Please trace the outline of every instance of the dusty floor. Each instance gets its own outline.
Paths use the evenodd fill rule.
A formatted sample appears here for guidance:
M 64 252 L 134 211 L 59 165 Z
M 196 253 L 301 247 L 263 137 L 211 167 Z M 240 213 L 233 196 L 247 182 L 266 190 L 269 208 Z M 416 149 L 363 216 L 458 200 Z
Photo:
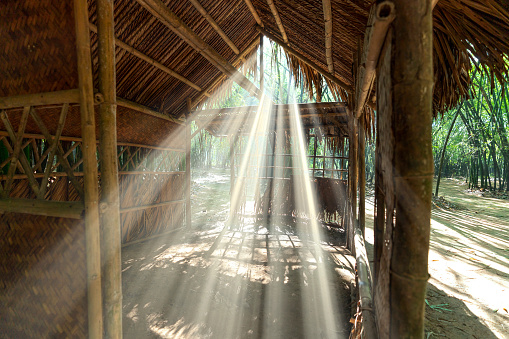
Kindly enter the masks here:
M 354 260 L 333 236 L 328 242 L 317 245 L 296 232 L 291 220 L 272 222 L 270 227 L 258 225 L 248 218 L 230 228 L 226 222 L 229 212 L 229 176 L 220 172 L 212 172 L 193 179 L 193 229 L 123 248 L 123 326 L 125 338 L 329 338 L 348 338 L 350 325 L 351 293 L 354 276 Z
M 509 200 L 485 197 L 467 192 L 467 186 L 459 180 L 447 179 L 442 181 L 439 194 L 461 208 L 456 210 L 434 209 L 432 213 L 431 236 L 429 259 L 429 272 L 431 276 L 428 286 L 426 313 L 426 338 L 509 338 Z M 366 206 L 368 216 L 367 227 L 372 229 L 366 235 L 368 252 L 372 250 L 373 239 L 372 232 L 373 205 L 371 196 Z

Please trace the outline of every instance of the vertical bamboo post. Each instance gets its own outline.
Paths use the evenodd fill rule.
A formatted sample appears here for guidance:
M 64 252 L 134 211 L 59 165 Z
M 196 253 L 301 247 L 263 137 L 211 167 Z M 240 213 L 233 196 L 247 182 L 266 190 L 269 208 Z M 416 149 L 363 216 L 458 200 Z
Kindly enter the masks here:
M 385 212 L 385 199 L 382 192 L 381 171 L 380 140 L 380 133 L 379 112 L 377 112 L 376 121 L 376 135 L 375 158 L 375 171 L 374 208 L 374 269 L 375 282 L 378 277 L 382 255 L 384 236 Z
M 394 0 L 397 17 L 394 22 L 394 36 L 392 50 L 393 116 L 393 134 L 395 139 L 394 158 L 396 209 L 396 222 L 393 235 L 393 245 L 390 276 L 390 295 L 391 313 L 390 336 L 394 338 L 424 338 L 424 326 L 425 296 L 428 277 L 428 260 L 433 172 L 433 163 L 431 141 L 433 76 L 432 47 L 433 42 L 432 19 L 432 7 L 431 0 Z
M 119 193 L 116 124 L 116 84 L 113 0 L 97 0 L 98 32 L 99 90 L 103 100 L 99 106 L 101 182 L 102 190 L 100 208 L 102 247 L 103 277 L 104 331 L 106 338 L 122 338 L 122 297 L 121 274 L 121 236 L 119 206 Z
M 361 119 L 359 125 L 358 152 L 359 182 L 359 226 L 362 233 L 365 238 L 365 187 L 366 183 L 365 168 L 365 131 L 363 123 Z
M 192 107 L 191 106 L 191 99 L 187 97 L 187 104 L 186 119 L 185 132 L 186 162 L 185 174 L 186 180 L 186 189 L 185 193 L 186 205 L 186 227 L 190 230 L 192 221 L 191 218 L 191 156 L 191 121 L 190 116 Z
M 358 138 L 357 118 L 351 117 L 350 127 L 349 150 L 349 174 L 348 178 L 349 182 L 350 192 L 351 220 L 354 224 L 349 225 L 348 236 L 350 249 L 353 250 L 353 238 L 355 233 L 355 229 L 357 221 L 357 180 L 358 176 L 357 175 L 358 168 L 357 164 Z
M 87 265 L 88 326 L 89 338 L 102 338 L 103 332 L 101 278 L 100 234 L 98 196 L 98 177 L 96 155 L 96 144 L 93 87 L 90 42 L 90 35 L 88 25 L 89 18 L 88 13 L 88 4 L 86 0 L 74 0 L 74 8 L 77 54 L 77 63 L 79 82 L 82 144 L 84 183 L 85 230 Z
M 263 34 L 260 34 L 260 90 L 263 94 L 264 88 L 264 46 L 263 41 L 264 37 Z

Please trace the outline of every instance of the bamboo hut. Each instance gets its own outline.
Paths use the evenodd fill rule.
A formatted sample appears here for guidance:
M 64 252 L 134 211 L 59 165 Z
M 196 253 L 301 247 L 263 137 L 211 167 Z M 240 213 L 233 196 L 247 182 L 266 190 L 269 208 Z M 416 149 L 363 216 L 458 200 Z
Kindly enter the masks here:
M 337 131 L 334 136 L 349 140 L 347 225 L 349 249 L 356 254 L 363 333 L 367 337 L 422 337 L 430 223 L 432 171 L 431 118 L 452 107 L 468 95 L 472 67 L 488 68 L 493 82 L 507 79 L 507 57 L 509 53 L 509 5 L 504 0 L 405 0 L 383 1 L 361 0 L 76 0 L 72 1 L 24 0 L 0 3 L 0 214 L 0 306 L 0 329 L 9 337 L 121 337 L 122 303 L 120 245 L 190 225 L 190 112 L 199 108 L 226 82 L 235 82 L 255 97 L 262 96 L 261 88 L 238 69 L 256 53 L 262 35 L 283 47 L 296 82 L 320 93 L 323 82 L 333 91 L 337 103 L 321 103 L 298 109 L 304 120 L 318 118 L 323 128 Z M 364 141 L 376 134 L 376 162 L 375 275 L 371 277 L 364 247 Z M 222 112 L 208 110 L 196 116 L 214 133 L 220 134 Z M 182 135 L 167 138 L 178 130 Z

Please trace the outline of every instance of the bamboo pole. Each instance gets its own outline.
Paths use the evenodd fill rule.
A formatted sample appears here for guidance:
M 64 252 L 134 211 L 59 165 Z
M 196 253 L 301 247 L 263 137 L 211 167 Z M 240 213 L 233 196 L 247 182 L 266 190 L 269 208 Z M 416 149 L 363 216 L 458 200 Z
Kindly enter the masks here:
M 24 213 L 36 215 L 67 218 L 76 219 L 81 219 L 83 216 L 84 207 L 83 202 L 49 201 L 45 200 L 25 199 L 15 198 L 10 198 L 6 199 L 0 199 L 0 212 L 3 213 L 7 212 L 12 213 Z
M 106 338 L 122 338 L 122 294 L 121 271 L 121 229 L 119 207 L 120 209 L 118 174 L 116 110 L 117 106 L 116 99 L 115 41 L 114 33 L 113 0 L 96 0 L 97 8 L 97 19 L 99 79 L 99 91 L 104 99 L 99 105 L 99 131 L 101 175 L 100 177 L 102 190 L 100 207 L 102 267 L 103 289 L 104 332 Z
M 79 103 L 79 89 L 72 89 L 68 90 L 22 95 L 18 96 L 0 97 L 0 109 L 9 109 L 19 107 L 33 106 L 62 104 L 67 103 Z
M 117 38 L 114 38 L 114 44 L 125 50 L 129 53 L 143 60 L 164 72 L 173 77 L 177 79 L 198 91 L 202 91 L 201 87 L 200 87 L 181 75 L 169 68 L 163 65 L 157 61 L 131 46 Z M 91 23 L 89 23 L 90 30 L 97 33 L 97 27 Z
M 228 45 L 234 52 L 235 54 L 239 54 L 240 52 L 238 48 L 235 45 L 224 32 L 221 28 L 217 23 L 203 7 L 197 0 L 189 0 L 198 11 L 209 23 L 214 29 Z
M 256 10 L 251 1 L 252 0 L 244 0 L 249 10 L 252 14 L 255 20 L 259 26 L 264 27 L 263 23 L 260 18 Z
M 350 249 L 354 248 L 354 243 L 352 243 L 354 236 L 355 228 L 357 224 L 357 199 L 358 169 L 358 158 L 357 154 L 358 150 L 358 131 L 357 120 L 352 118 L 350 123 L 349 154 L 349 172 L 348 172 L 350 191 L 351 219 L 352 224 L 350 226 L 348 230 L 348 238 L 350 241 L 349 247 Z
M 137 103 L 124 99 L 117 97 L 117 105 L 120 106 L 128 108 L 154 117 L 170 121 L 180 125 L 184 125 L 184 122 L 164 114 L 155 111 L 147 107 Z
M 235 213 L 234 208 L 234 204 L 232 200 L 234 190 L 235 180 L 235 138 L 232 134 L 230 137 L 229 135 L 230 147 L 230 220 L 233 220 L 232 217 Z
M 238 84 L 252 95 L 261 99 L 261 93 L 258 88 L 223 57 L 202 39 L 160 0 L 135 0 L 156 17 L 171 30 L 208 60 L 208 61 Z
M 355 117 L 359 118 L 368 98 L 372 88 L 376 72 L 376 68 L 382 47 L 390 25 L 395 17 L 394 5 L 392 1 L 383 1 L 373 7 L 369 17 L 366 31 L 362 53 L 360 56 L 359 65 L 357 72 L 357 79 Z
M 349 93 L 353 93 L 353 88 L 349 85 L 329 73 L 305 56 L 293 48 L 282 40 L 271 33 L 267 30 L 263 28 L 258 26 L 257 30 L 264 35 L 278 44 L 285 49 L 285 51 L 292 55 L 323 75 L 323 76 L 339 86 Z
M 329 73 L 334 74 L 333 62 L 332 53 L 332 11 L 331 4 L 330 0 L 322 0 L 324 16 L 325 34 L 325 41 L 326 57 Z
M 397 16 L 394 22 L 394 35 L 392 49 L 391 71 L 393 98 L 394 171 L 395 175 L 396 219 L 393 235 L 393 243 L 390 276 L 390 299 L 391 311 L 390 336 L 394 338 L 424 338 L 424 328 L 425 297 L 428 277 L 428 261 L 433 173 L 433 163 L 431 139 L 433 77 L 433 22 L 431 6 L 431 0 L 410 1 L 404 0 L 394 0 Z
M 366 218 L 365 211 L 365 188 L 366 184 L 365 165 L 365 141 L 366 143 L 365 134 L 365 129 L 364 124 L 360 120 L 358 135 L 359 135 L 358 142 L 358 156 L 359 178 L 358 180 L 359 184 L 359 227 L 362 233 L 363 237 L 365 237 L 365 222 Z
M 376 130 L 375 167 L 375 171 L 374 208 L 374 274 L 375 280 L 378 279 L 378 275 L 380 271 L 380 263 L 382 255 L 384 240 L 385 210 L 385 200 L 382 188 L 383 182 L 382 182 L 380 138 L 380 127 L 379 114 L 376 115 Z
M 191 99 L 187 97 L 187 104 L 186 121 L 185 132 L 186 156 L 185 160 L 186 164 L 185 173 L 186 181 L 186 190 L 185 194 L 186 202 L 186 226 L 189 230 L 192 224 L 191 195 L 191 121 L 190 117 L 191 113 Z
M 260 53 L 260 76 L 259 74 L 260 80 L 260 89 L 263 94 L 264 90 L 264 51 L 263 36 L 264 35 L 260 34 L 260 43 L 259 47 Z
M 74 0 L 74 11 L 76 35 L 77 59 L 78 74 L 79 80 L 81 124 L 83 142 L 84 172 L 84 182 L 85 230 L 87 265 L 88 326 L 89 338 L 102 338 L 103 334 L 101 275 L 100 234 L 98 196 L 98 179 L 96 155 L 95 119 L 94 110 L 94 99 L 92 75 L 92 67 L 90 45 L 90 36 L 88 26 L 89 15 L 88 10 L 88 4 L 86 0 Z
M 273 1 L 274 0 L 266 0 L 268 4 L 273 15 L 282 37 L 284 42 L 287 43 L 288 43 L 288 39 L 283 25 L 281 20 L 277 9 Z

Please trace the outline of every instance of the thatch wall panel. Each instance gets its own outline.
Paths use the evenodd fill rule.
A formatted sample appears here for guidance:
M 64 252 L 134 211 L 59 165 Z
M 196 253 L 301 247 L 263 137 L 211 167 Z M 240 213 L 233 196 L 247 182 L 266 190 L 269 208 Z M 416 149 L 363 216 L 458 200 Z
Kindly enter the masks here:
M 84 222 L 79 220 L 11 213 L 0 214 L 0 286 L 2 290 L 0 294 L 0 338 L 87 338 L 86 259 L 85 255 Z
M 183 129 L 173 122 L 144 114 L 118 105 L 117 110 L 117 142 L 123 142 L 151 146 L 171 147 L 175 148 L 184 149 L 184 138 L 180 137 L 182 133 Z M 79 106 L 71 106 L 68 112 L 62 136 L 81 138 L 81 123 Z M 61 107 L 44 107 L 35 109 L 51 134 L 54 135 L 56 131 L 61 110 Z M 22 109 L 9 110 L 7 114 L 13 128 L 17 131 L 22 113 Z M 41 134 L 39 127 L 30 116 L 26 126 L 25 133 L 34 134 Z M 0 121 L 0 130 L 5 131 L 4 123 Z M 99 122 L 98 110 L 96 105 L 96 121 Z M 96 130 L 96 135 L 99 136 L 99 125 L 97 123 Z
M 73 7 L 73 2 L 69 0 L 62 1 L 44 0 L 21 0 L 17 1 L 0 1 L 0 40 L 2 48 L 0 55 L 0 97 L 7 96 L 53 91 L 77 88 L 78 84 Z

